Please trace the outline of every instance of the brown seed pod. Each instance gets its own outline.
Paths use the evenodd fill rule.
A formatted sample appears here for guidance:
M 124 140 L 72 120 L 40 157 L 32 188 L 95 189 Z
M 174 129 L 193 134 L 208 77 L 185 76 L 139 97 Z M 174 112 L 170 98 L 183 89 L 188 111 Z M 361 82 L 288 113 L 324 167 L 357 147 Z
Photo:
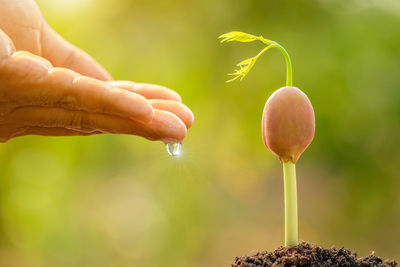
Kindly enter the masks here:
M 295 87 L 290 87 L 286 86 L 279 89 L 272 94 L 267 101 L 263 111 L 262 124 L 262 136 L 264 144 L 273 154 L 277 155 L 282 162 L 286 162 L 291 161 L 295 164 L 300 156 L 312 141 L 315 130 L 315 117 L 313 107 L 307 96 L 299 89 Z

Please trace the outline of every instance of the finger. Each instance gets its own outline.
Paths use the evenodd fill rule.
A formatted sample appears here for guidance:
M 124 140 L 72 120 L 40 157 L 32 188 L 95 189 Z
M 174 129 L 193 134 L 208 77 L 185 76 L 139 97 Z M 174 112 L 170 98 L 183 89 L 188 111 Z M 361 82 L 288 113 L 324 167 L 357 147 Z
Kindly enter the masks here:
M 104 131 L 109 133 L 118 134 L 130 134 L 142 136 L 150 140 L 159 140 L 165 143 L 178 142 L 182 142 L 186 135 L 187 129 L 184 123 L 174 114 L 160 110 L 155 110 L 155 112 L 152 121 L 146 124 L 137 123 L 132 121 L 128 121 L 123 119 L 117 119 L 110 116 L 104 116 L 100 115 L 91 117 L 96 121 L 91 127 L 95 128 L 96 125 Z
M 60 68 L 52 68 L 51 63 L 40 57 L 34 55 L 27 52 L 20 51 L 12 54 L 2 68 L 0 73 L 4 78 L 3 87 L 12 89 L 7 92 L 10 98 L 26 105 L 59 107 L 74 110 L 79 110 L 91 112 L 104 113 L 130 118 L 143 122 L 150 121 L 153 115 L 153 109 L 150 103 L 141 95 L 122 89 L 114 87 L 109 84 L 77 73 L 68 69 Z
M 68 129 L 60 127 L 36 127 L 32 126 L 34 127 L 27 127 L 21 131 L 20 131 L 13 136 L 14 137 L 29 135 L 51 136 L 87 136 L 101 134 L 102 132 L 94 130 L 90 131 L 80 131 Z
M 121 134 L 128 134 L 141 136 L 151 140 L 160 140 L 166 143 L 173 142 L 180 142 L 185 138 L 187 130 L 185 124 L 175 115 L 169 112 L 159 110 L 155 110 L 152 120 L 146 124 L 124 118 L 109 115 L 105 114 L 91 113 L 80 111 L 76 112 L 57 108 L 31 107 L 25 107 L 14 110 L 9 116 L 9 121 L 18 121 L 25 125 L 32 127 L 47 127 L 66 128 L 71 130 L 80 131 L 90 129 L 104 133 Z
M 167 111 L 172 113 L 179 117 L 185 124 L 188 129 L 191 127 L 194 121 L 194 116 L 191 110 L 185 105 L 179 102 L 170 100 L 166 100 L 152 99 L 154 100 L 150 100 L 150 102 L 155 110 L 156 109 Z
M 77 75 L 74 73 L 65 69 L 60 69 L 54 68 L 43 83 L 51 85 L 46 90 L 47 95 L 54 94 L 54 99 L 63 99 L 66 109 L 75 109 L 97 113 L 104 113 L 129 118 L 143 122 L 149 122 L 153 115 L 153 110 L 151 105 L 147 99 L 140 95 L 132 92 L 111 86 L 104 82 L 84 76 Z M 58 89 L 54 93 L 54 88 Z
M 139 94 L 143 96 L 148 99 L 158 99 L 173 100 L 181 102 L 182 100 L 178 93 L 170 89 L 163 86 L 143 83 L 137 83 L 129 81 L 109 81 L 108 83 L 119 88 L 125 89 Z
M 7 34 L 0 29 L 0 63 L 2 62 L 10 56 L 15 51 L 15 47 L 13 43 Z
M 0 22 L 2 30 L 8 35 L 13 42 L 17 50 L 25 50 L 40 55 L 41 46 L 40 41 L 41 36 L 40 31 L 41 23 L 43 19 L 41 12 L 35 1 L 30 0 L 26 1 L 4 1 L 0 1 Z
M 42 56 L 49 60 L 55 67 L 61 67 L 73 70 L 83 75 L 97 79 L 106 81 L 112 79 L 111 75 L 98 63 L 90 56 L 64 39 L 57 33 L 46 23 L 45 23 L 42 29 L 41 43 L 42 47 Z

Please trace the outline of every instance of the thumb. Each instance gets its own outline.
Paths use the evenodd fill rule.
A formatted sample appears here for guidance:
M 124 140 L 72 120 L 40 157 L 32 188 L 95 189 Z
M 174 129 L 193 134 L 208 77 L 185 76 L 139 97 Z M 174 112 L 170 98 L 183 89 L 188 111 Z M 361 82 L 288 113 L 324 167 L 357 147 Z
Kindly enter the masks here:
M 67 68 L 86 76 L 101 80 L 112 80 L 111 75 L 98 63 L 89 55 L 64 39 L 45 22 L 42 28 L 41 44 L 42 48 L 42 56 L 51 62 L 53 66 Z

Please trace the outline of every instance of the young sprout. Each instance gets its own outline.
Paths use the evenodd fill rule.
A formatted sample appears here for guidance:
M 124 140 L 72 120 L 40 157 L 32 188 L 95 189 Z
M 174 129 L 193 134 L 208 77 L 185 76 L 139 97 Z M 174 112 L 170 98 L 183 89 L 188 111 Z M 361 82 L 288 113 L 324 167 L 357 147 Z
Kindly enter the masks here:
M 300 156 L 309 145 L 314 137 L 315 127 L 315 118 L 313 108 L 308 98 L 302 91 L 297 88 L 292 86 L 292 67 L 289 55 L 281 45 L 274 41 L 266 39 L 261 36 L 256 36 L 241 32 L 233 31 L 220 36 L 221 43 L 234 41 L 243 42 L 261 41 L 267 46 L 256 55 L 256 56 L 246 59 L 236 65 L 240 68 L 230 75 L 236 76 L 228 82 L 238 79 L 242 80 L 246 76 L 260 56 L 271 48 L 277 48 L 283 55 L 286 62 L 286 86 L 279 89 L 270 96 L 265 105 L 262 118 L 262 136 L 264 144 L 269 150 L 279 158 L 283 165 L 285 204 L 285 246 L 294 246 L 298 244 L 298 230 L 297 197 L 296 172 L 295 165 Z

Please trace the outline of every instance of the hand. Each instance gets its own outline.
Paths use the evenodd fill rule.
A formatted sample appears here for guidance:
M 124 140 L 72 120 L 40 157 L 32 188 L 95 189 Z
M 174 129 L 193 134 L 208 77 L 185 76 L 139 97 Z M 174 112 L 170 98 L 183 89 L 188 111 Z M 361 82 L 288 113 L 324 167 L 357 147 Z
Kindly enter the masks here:
M 48 136 L 90 135 L 103 133 L 139 135 L 150 140 L 160 140 L 164 142 L 178 142 L 183 140 L 187 130 L 193 123 L 193 114 L 181 101 L 180 96 L 175 92 L 162 86 L 136 83 L 128 81 L 111 81 L 111 76 L 95 61 L 88 55 L 61 38 L 44 20 L 36 3 L 32 0 L 0 0 L 0 141 L 4 142 L 14 137 L 33 134 Z

